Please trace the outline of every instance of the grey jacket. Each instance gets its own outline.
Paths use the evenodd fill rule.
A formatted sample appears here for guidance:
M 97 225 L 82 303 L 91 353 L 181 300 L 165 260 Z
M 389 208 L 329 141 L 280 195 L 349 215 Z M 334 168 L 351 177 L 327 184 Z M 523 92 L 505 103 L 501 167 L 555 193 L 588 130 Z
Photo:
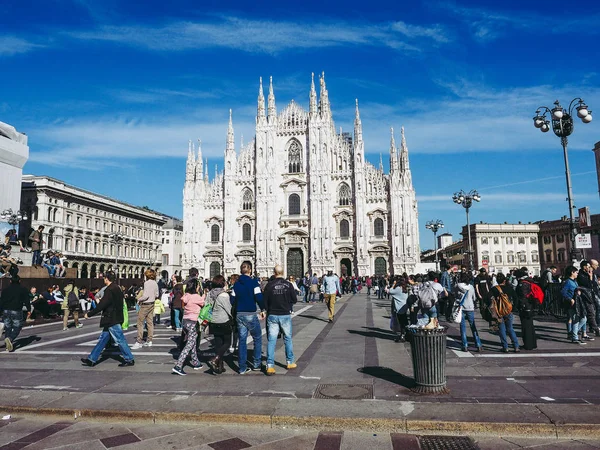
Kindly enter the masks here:
M 151 279 L 145 281 L 143 288 L 143 292 L 141 296 L 138 300 L 138 303 L 143 304 L 154 304 L 155 300 L 159 297 L 159 292 L 158 285 L 155 280 L 149 280 Z
M 457 294 L 455 301 L 457 305 L 462 299 L 465 292 L 467 292 L 465 300 L 463 304 L 463 311 L 475 311 L 475 290 L 473 286 L 469 284 L 462 283 L 458 283 L 456 287 Z
M 231 319 L 231 306 L 230 297 L 228 293 L 223 290 L 216 298 L 213 303 L 212 316 L 211 323 L 219 324 L 226 323 Z M 212 301 L 212 297 L 209 292 L 209 297 Z

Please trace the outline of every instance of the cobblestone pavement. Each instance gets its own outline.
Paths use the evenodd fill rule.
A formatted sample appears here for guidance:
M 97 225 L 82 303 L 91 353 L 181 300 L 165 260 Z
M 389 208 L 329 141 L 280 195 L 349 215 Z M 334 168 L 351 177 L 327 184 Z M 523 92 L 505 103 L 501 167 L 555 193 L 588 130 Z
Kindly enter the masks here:
M 445 436 L 331 431 L 322 432 L 297 429 L 277 429 L 258 427 L 200 425 L 196 424 L 149 424 L 45 420 L 16 417 L 9 420 L 0 421 L 0 450 L 82 449 L 95 450 L 116 448 L 125 450 L 129 449 L 160 450 L 170 449 L 227 450 L 257 449 L 266 450 L 284 449 L 289 450 L 434 450 L 504 450 L 529 448 L 539 450 L 561 449 L 566 450 L 588 450 L 600 448 L 600 441 L 512 438 L 472 438 L 465 436 Z

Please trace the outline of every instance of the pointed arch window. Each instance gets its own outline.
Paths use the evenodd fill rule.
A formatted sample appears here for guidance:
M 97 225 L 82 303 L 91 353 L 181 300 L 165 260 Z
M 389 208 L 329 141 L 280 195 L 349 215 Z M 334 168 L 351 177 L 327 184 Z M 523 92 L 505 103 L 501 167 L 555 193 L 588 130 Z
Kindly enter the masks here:
M 211 242 L 215 243 L 220 241 L 220 229 L 219 225 L 215 224 L 211 226 Z
M 251 241 L 251 225 L 247 223 L 243 225 L 242 230 L 242 240 L 246 242 Z
M 300 215 L 300 196 L 297 194 L 292 194 L 289 196 L 288 205 L 288 214 L 291 215 Z
M 339 188 L 338 192 L 339 206 L 349 206 L 351 202 L 351 195 L 349 186 L 345 183 L 342 183 Z
M 290 145 L 288 151 L 288 169 L 289 173 L 298 173 L 302 172 L 302 148 L 298 141 L 293 140 Z
M 242 209 L 245 210 L 253 210 L 254 208 L 254 197 L 252 191 L 249 189 L 245 189 L 243 193 L 242 200 Z
M 376 218 L 374 222 L 374 235 L 377 237 L 383 237 L 384 235 L 384 224 L 383 219 L 379 218 Z
M 344 219 L 340 221 L 340 237 L 343 238 L 348 238 L 349 236 L 349 224 L 348 220 Z

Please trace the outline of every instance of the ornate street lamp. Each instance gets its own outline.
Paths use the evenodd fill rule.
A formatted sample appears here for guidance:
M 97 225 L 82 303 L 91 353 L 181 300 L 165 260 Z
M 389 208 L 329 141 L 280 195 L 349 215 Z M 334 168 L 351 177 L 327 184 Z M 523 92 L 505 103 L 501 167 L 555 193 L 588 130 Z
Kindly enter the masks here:
M 110 235 L 109 236 L 109 237 L 112 243 L 116 246 L 115 261 L 114 271 L 118 279 L 119 276 L 118 265 L 118 263 L 119 249 L 122 242 L 123 242 L 125 235 L 121 232 L 117 232 Z
M 557 99 L 554 103 L 555 107 L 551 109 L 545 106 L 539 107 L 536 111 L 536 116 L 533 116 L 534 126 L 540 129 L 544 134 L 550 130 L 550 122 L 545 114 L 549 113 L 551 117 L 551 123 L 554 134 L 561 139 L 563 149 L 569 209 L 571 256 L 572 261 L 577 261 L 579 258 L 579 252 L 575 247 L 575 239 L 577 232 L 574 217 L 574 210 L 573 199 L 567 149 L 568 143 L 568 138 L 574 130 L 574 112 L 581 119 L 583 123 L 590 123 L 592 120 L 592 112 L 581 98 L 575 98 L 570 102 L 569 107 L 565 110 L 560 104 Z
M 436 271 L 438 271 L 439 259 L 438 261 L 437 240 L 437 232 L 445 226 L 442 221 L 438 219 L 427 221 L 425 227 L 433 232 L 434 236 L 435 263 Z
M 0 213 L 0 221 L 8 223 L 14 228 L 22 221 L 28 220 L 27 213 L 19 210 L 15 212 L 10 208 L 5 210 Z
M 473 255 L 471 243 L 471 236 L 469 216 L 469 210 L 473 203 L 473 201 L 478 202 L 482 199 L 476 190 L 472 190 L 466 193 L 462 190 L 453 195 L 452 199 L 455 203 L 460 205 L 464 207 L 466 211 L 466 215 L 468 238 L 469 269 L 472 273 L 473 269 Z

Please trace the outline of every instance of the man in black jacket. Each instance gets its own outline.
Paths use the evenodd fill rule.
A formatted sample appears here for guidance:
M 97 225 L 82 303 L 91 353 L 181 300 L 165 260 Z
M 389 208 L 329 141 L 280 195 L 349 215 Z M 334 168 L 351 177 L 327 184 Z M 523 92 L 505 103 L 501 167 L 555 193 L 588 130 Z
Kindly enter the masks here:
M 3 314 L 3 318 L 5 326 L 5 339 L 6 351 L 12 352 L 14 347 L 13 343 L 21 331 L 23 319 L 23 306 L 27 306 L 27 311 L 31 313 L 31 308 L 29 294 L 28 290 L 20 284 L 20 277 L 17 275 L 13 275 L 10 285 L 3 290 L 0 299 L 0 310 Z
M 82 363 L 87 366 L 92 367 L 98 362 L 102 352 L 107 345 L 111 337 L 120 350 L 124 360 L 118 367 L 134 366 L 134 358 L 123 334 L 121 323 L 122 324 L 124 320 L 123 311 L 123 294 L 121 289 L 118 285 L 113 283 L 116 277 L 114 272 L 108 272 L 104 274 L 104 283 L 106 287 L 101 300 L 95 309 L 85 315 L 86 319 L 102 312 L 100 324 L 103 330 L 95 347 L 87 358 L 81 358 Z
M 296 292 L 292 284 L 284 278 L 283 267 L 277 264 L 274 269 L 274 277 L 270 279 L 264 290 L 263 297 L 267 314 L 268 341 L 267 350 L 267 368 L 266 375 L 275 375 L 274 360 L 274 356 L 277 336 L 281 329 L 283 336 L 288 370 L 296 368 L 293 351 L 292 338 L 292 326 L 291 313 L 293 306 L 297 301 L 297 297 Z

